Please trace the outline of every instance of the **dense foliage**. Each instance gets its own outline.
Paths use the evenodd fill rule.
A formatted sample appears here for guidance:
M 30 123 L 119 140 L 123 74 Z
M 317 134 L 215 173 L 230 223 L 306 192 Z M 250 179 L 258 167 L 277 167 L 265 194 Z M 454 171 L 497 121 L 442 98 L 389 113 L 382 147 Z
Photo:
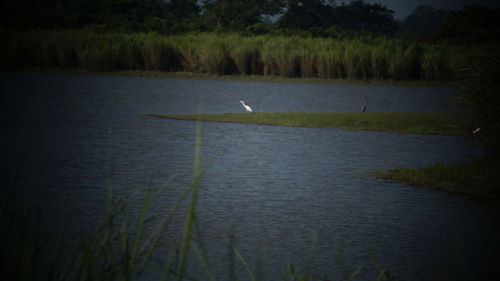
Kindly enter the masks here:
M 219 34 L 207 33 L 162 36 L 155 33 L 99 33 L 87 30 L 45 31 L 7 32 L 3 34 L 0 52 L 0 64 L 14 67 L 31 66 L 75 68 L 87 71 L 143 70 L 154 71 L 180 71 L 221 75 L 233 74 L 244 75 L 257 75 L 291 77 L 314 77 L 331 79 L 424 80 L 428 81 L 452 79 L 455 71 L 467 65 L 467 59 L 461 54 L 468 53 L 481 54 L 485 48 L 462 46 L 445 46 L 426 43 L 410 42 L 399 39 L 380 37 L 369 38 L 365 37 L 347 39 L 290 37 L 265 35 L 248 37 L 232 33 Z
M 474 134 L 485 144 L 488 149 L 488 155 L 499 164 L 500 148 L 500 78 L 500 54 L 498 47 L 489 50 L 485 56 L 473 57 L 472 62 L 458 72 L 463 83 L 463 94 L 461 98 L 462 103 L 471 120 L 479 130 Z
M 433 34 L 445 20 L 448 14 L 448 11 L 443 9 L 436 9 L 430 6 L 422 5 L 415 8 L 412 14 L 411 14 L 403 21 L 402 25 L 401 32 L 420 36 L 428 36 Z
M 463 43 L 487 43 L 498 40 L 500 12 L 495 9 L 476 6 L 467 6 L 462 10 L 451 12 L 426 6 L 419 6 L 402 22 L 394 18 L 394 12 L 386 6 L 355 0 L 349 2 L 329 0 L 248 0 L 244 1 L 230 0 L 104 0 L 31 0 L 15 1 L 11 0 L 4 4 L 0 12 L 0 26 L 7 29 L 69 29 L 90 28 L 95 31 L 120 32 L 156 32 L 167 35 L 189 32 L 236 32 L 247 35 L 255 35 L 262 34 L 337 37 L 351 36 L 353 31 L 370 33 L 389 36 L 400 36 L 401 34 L 430 35 L 434 34 L 434 39 Z
M 443 23 L 439 28 L 436 36 L 449 41 L 465 44 L 477 44 L 494 42 L 498 43 L 500 39 L 500 11 L 480 6 L 465 6 L 463 10 L 451 11 Z

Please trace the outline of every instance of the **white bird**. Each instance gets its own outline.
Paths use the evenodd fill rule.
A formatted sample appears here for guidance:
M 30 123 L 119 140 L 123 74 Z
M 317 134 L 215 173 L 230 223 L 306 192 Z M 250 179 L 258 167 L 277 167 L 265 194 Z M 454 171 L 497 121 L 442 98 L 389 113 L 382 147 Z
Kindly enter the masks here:
M 244 103 L 245 102 L 241 100 L 240 102 L 247 112 L 253 112 L 252 108 Z
M 473 134 L 478 133 L 481 129 L 482 128 L 478 128 L 476 129 L 471 133 Z

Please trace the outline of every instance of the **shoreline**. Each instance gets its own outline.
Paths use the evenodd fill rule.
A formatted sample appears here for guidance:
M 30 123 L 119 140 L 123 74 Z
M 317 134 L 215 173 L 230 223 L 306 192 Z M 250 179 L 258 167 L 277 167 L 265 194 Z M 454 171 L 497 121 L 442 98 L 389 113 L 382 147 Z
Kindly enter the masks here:
M 413 80 L 378 80 L 374 79 L 362 80 L 340 79 L 312 78 L 303 78 L 275 76 L 253 75 L 217 75 L 204 73 L 184 72 L 177 72 L 134 70 L 112 71 L 107 72 L 91 71 L 87 71 L 75 68 L 51 67 L 18 67 L 12 68 L 1 66 L 0 71 L 5 72 L 37 73 L 50 74 L 66 74 L 85 75 L 108 76 L 134 77 L 157 78 L 197 79 L 202 80 L 231 81 L 253 82 L 276 83 L 303 83 L 322 84 L 345 85 L 372 86 L 416 87 L 443 88 L 459 88 L 458 82 L 454 81 L 435 81 Z
M 234 113 L 212 114 L 144 114 L 147 116 L 161 118 L 180 120 L 196 120 L 212 122 L 238 123 L 297 127 L 318 128 L 331 128 L 347 130 L 382 131 L 387 132 L 418 134 L 431 134 L 461 136 L 465 136 L 469 134 L 469 130 L 466 120 L 463 119 L 460 114 L 452 113 L 322 113 L 300 112 L 260 112 L 256 113 Z
M 391 169 L 384 171 L 373 172 L 371 175 L 377 178 L 410 185 L 419 188 L 423 188 L 430 189 L 474 200 L 493 203 L 500 208 L 500 188 L 499 190 L 500 179 L 498 162 L 484 157 L 478 159 L 465 162 L 450 164 L 439 163 L 419 168 L 410 168 L 400 167 Z

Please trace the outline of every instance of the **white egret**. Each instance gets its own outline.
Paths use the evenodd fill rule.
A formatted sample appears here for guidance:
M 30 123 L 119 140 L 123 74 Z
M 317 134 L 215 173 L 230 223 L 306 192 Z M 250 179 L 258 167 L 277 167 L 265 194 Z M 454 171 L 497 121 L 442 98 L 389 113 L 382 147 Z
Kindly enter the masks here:
M 245 102 L 241 100 L 240 102 L 247 112 L 253 112 L 252 108 L 244 103 Z

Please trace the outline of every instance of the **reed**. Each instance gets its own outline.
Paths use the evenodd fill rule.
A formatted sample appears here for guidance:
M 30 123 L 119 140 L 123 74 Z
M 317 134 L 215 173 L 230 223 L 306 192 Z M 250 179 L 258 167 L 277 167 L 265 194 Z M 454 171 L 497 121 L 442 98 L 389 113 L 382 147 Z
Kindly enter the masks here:
M 346 78 L 354 80 L 357 79 L 361 79 L 365 80 L 371 78 L 371 46 L 366 46 L 357 41 L 348 41 L 346 45 L 344 53 L 344 58 L 346 73 Z
M 179 54 L 180 66 L 182 70 L 190 72 L 201 72 L 201 64 L 198 51 L 199 39 L 192 35 L 185 35 L 183 36 L 178 36 L 172 37 L 172 41 L 175 42 L 175 47 Z
M 390 44 L 388 40 L 380 40 L 376 45 L 372 47 L 371 57 L 370 57 L 372 76 L 373 79 L 381 80 L 385 80 L 389 78 L 389 64 L 391 55 L 390 50 L 388 47 Z
M 301 47 L 301 43 L 303 43 L 299 37 L 278 37 L 274 38 L 268 37 L 263 47 L 262 56 L 264 68 L 264 74 L 272 76 L 293 77 L 300 77 L 300 65 L 298 53 Z
M 317 77 L 318 68 L 317 64 L 318 58 L 318 50 L 321 46 L 316 45 L 314 41 L 309 38 L 304 41 L 303 45 L 298 48 L 296 52 L 297 52 L 298 67 L 300 72 L 298 76 L 306 78 Z
M 415 44 L 408 44 L 403 41 L 395 41 L 389 48 L 391 56 L 388 65 L 388 76 L 393 79 L 400 80 L 421 79 L 419 62 L 420 46 Z
M 176 51 L 174 48 L 169 42 L 168 38 L 159 37 L 154 34 L 146 34 L 143 42 L 142 51 L 143 58 L 144 64 L 144 69 L 147 71 L 167 71 L 176 69 L 178 54 L 177 56 Z
M 205 73 L 219 75 L 230 74 L 235 73 L 235 69 L 236 67 L 233 60 L 231 59 L 229 55 L 232 49 L 233 37 L 222 36 L 219 38 L 214 36 L 204 35 L 200 39 L 198 51 L 201 64 Z
M 427 80 L 441 80 L 448 79 L 452 76 L 452 71 L 449 67 L 449 63 L 450 59 L 448 56 L 450 51 L 448 48 L 441 46 L 431 48 L 427 46 L 423 54 L 422 59 L 422 64 L 423 78 Z
M 235 72 L 241 75 L 263 75 L 263 68 L 261 54 L 262 46 L 264 41 L 262 37 L 258 38 L 234 38 L 242 40 L 239 44 L 235 44 L 234 48 L 229 51 L 229 55 L 234 62 L 236 67 Z
M 144 57 L 142 51 L 142 41 L 139 36 L 126 36 L 120 41 L 119 50 L 119 56 L 121 59 L 121 69 L 136 70 L 145 69 Z
M 265 35 L 246 37 L 231 33 L 202 33 L 165 36 L 154 33 L 98 33 L 87 30 L 59 30 L 55 31 L 6 31 L 1 34 L 0 61 L 4 67 L 43 66 L 52 67 L 74 68 L 97 72 L 102 71 L 124 71 L 129 70 L 194 72 L 215 75 L 255 75 L 314 78 L 362 80 L 372 79 L 383 80 L 419 80 L 432 81 L 451 80 L 456 70 L 470 63 L 469 58 L 460 54 L 467 53 L 483 54 L 482 48 L 430 44 L 391 38 L 375 37 L 353 37 L 348 39 L 316 38 L 293 36 L 277 36 Z
M 345 64 L 343 58 L 344 51 L 344 47 L 342 43 L 331 40 L 325 40 L 321 43 L 322 47 L 318 49 L 317 72 L 317 76 L 321 78 L 332 79 L 342 79 L 346 77 Z

